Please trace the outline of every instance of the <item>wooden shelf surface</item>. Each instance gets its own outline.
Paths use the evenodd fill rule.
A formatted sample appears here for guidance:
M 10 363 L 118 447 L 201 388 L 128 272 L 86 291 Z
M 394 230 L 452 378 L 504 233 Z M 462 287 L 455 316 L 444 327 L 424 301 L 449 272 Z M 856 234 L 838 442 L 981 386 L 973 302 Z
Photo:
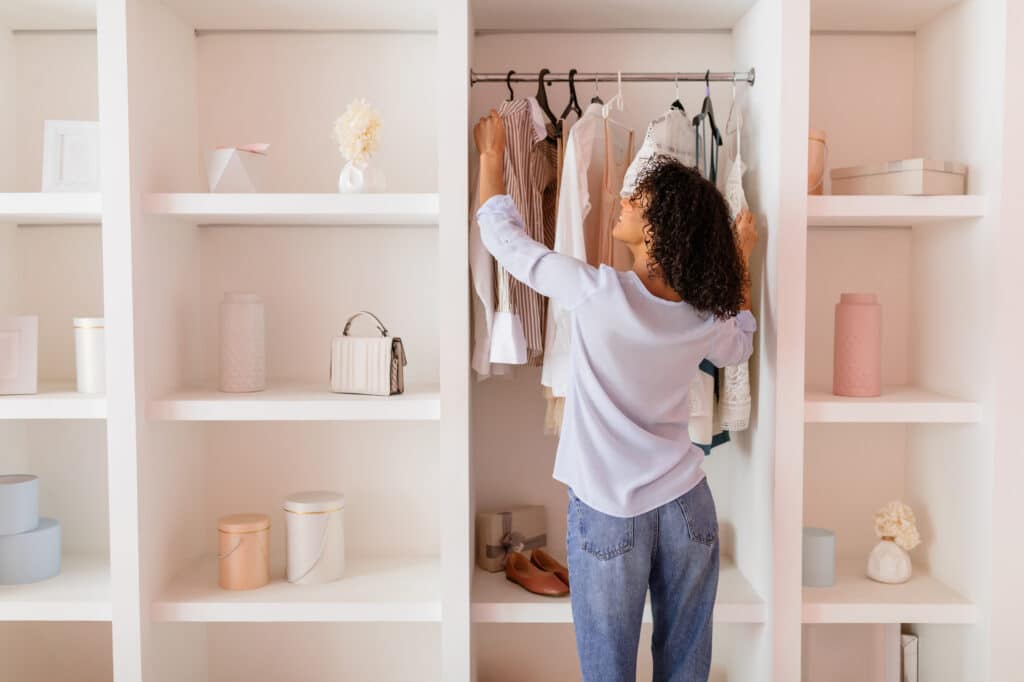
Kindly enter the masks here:
M 43 193 L 0 193 L 0 223 L 15 223 L 21 225 L 100 225 L 102 214 L 102 199 L 100 193 L 65 193 L 57 192 Z
M 902 227 L 975 218 L 985 215 L 986 201 L 984 196 L 970 195 L 942 196 L 920 196 L 826 195 L 808 197 L 808 225 L 812 227 Z
M 111 621 L 112 615 L 109 560 L 105 557 L 69 554 L 62 557 L 61 573 L 54 578 L 26 585 L 0 585 L 0 621 Z
M 223 590 L 218 583 L 218 567 L 215 557 L 201 561 L 173 580 L 152 608 L 157 621 L 196 622 L 428 622 L 441 621 L 439 558 L 347 558 L 345 575 L 341 580 L 323 585 L 293 585 L 286 581 L 281 570 L 276 571 L 270 584 L 262 588 L 243 591 Z
M 107 415 L 107 398 L 103 395 L 77 393 L 73 382 L 39 382 L 38 393 L 27 395 L 8 395 L 0 396 L 0 419 L 105 419 Z
M 808 388 L 805 392 L 805 422 L 810 423 L 967 423 L 981 421 L 981 408 L 977 403 L 961 400 L 912 386 L 888 386 L 883 388 L 882 396 L 875 398 L 854 398 L 835 396 L 826 388 Z
M 265 193 L 239 194 L 217 193 L 171 193 L 145 195 L 144 210 L 147 214 L 177 218 L 202 226 L 296 226 L 309 225 L 358 226 L 381 225 L 437 226 L 439 218 L 439 197 L 438 193 L 404 194 L 391 193 L 375 194 L 347 194 L 333 193 L 305 194 L 277 194 Z

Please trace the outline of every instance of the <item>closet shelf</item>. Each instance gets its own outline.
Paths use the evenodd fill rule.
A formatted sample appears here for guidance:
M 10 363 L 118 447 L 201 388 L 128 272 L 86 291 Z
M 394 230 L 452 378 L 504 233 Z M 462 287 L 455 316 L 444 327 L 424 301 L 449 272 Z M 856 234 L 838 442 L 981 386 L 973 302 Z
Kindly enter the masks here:
M 435 421 L 440 419 L 440 393 L 437 387 L 409 387 L 404 394 L 386 397 L 338 394 L 330 392 L 326 384 L 271 385 L 264 391 L 249 393 L 223 393 L 214 388 L 186 389 L 150 403 L 148 413 L 149 419 L 177 421 Z
M 310 194 L 259 194 L 176 193 L 172 194 L 149 194 L 144 197 L 144 211 L 148 214 L 174 217 L 202 226 L 235 225 L 291 226 L 316 225 L 353 226 L 382 225 L 407 225 L 436 226 L 439 219 L 439 195 L 435 193 L 409 194 L 348 194 L 332 193 Z
M 883 388 L 882 395 L 876 398 L 854 398 L 835 396 L 826 388 L 808 388 L 805 392 L 804 418 L 806 423 L 966 423 L 981 421 L 981 409 L 978 403 L 960 400 L 924 389 L 910 386 L 888 386 Z
M 101 193 L 55 193 L 0 193 L 0 222 L 15 223 L 21 225 L 97 225 L 101 223 L 102 209 Z
M 558 598 L 535 595 L 507 580 L 503 572 L 492 573 L 476 568 L 474 573 L 472 615 L 473 622 L 508 623 L 572 623 L 571 603 L 568 597 Z M 722 556 L 714 618 L 715 623 L 760 623 L 765 621 L 766 611 L 764 603 L 740 571 L 730 559 Z M 645 623 L 652 622 L 649 598 L 642 617 Z
M 224 590 L 219 587 L 217 561 L 213 558 L 202 561 L 172 581 L 153 607 L 154 618 L 159 621 L 188 622 L 435 622 L 441 619 L 440 592 L 440 563 L 438 558 L 349 558 L 346 563 L 346 574 L 341 580 L 323 585 L 294 585 L 285 581 L 283 569 L 273 572 L 274 577 L 269 585 L 255 590 L 237 591 Z
M 105 419 L 107 415 L 107 398 L 102 395 L 77 393 L 73 382 L 39 382 L 37 394 L 0 396 L 0 419 Z
M 106 557 L 67 554 L 62 557 L 62 569 L 60 575 L 40 582 L 24 585 L 0 586 L 0 621 L 110 621 L 112 617 L 109 562 Z
M 901 227 L 981 217 L 985 215 L 986 201 L 984 196 L 970 195 L 944 196 L 877 196 L 828 195 L 824 196 L 808 196 L 808 225 L 812 227 Z
M 946 585 L 915 567 L 913 576 L 908 582 L 897 585 L 882 584 L 871 580 L 865 576 L 865 559 L 837 560 L 836 581 L 832 587 L 821 588 L 803 587 L 802 619 L 804 623 L 916 623 L 967 624 L 977 621 L 977 606 Z

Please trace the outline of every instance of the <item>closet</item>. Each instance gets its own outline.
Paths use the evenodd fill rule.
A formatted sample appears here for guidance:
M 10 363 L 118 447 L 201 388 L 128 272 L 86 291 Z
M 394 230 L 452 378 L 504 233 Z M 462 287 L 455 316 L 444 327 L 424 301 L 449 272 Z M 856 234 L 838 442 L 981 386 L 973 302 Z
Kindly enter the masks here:
M 617 95 L 616 73 L 755 73 L 753 85 L 709 79 L 710 98 L 723 122 L 734 105 L 743 122 L 744 189 L 763 235 L 751 270 L 758 331 L 751 366 L 752 424 L 705 459 L 720 521 L 723 561 L 716 612 L 712 680 L 734 682 L 863 679 L 893 663 L 884 642 L 901 629 L 919 635 L 921 680 L 1016 680 L 1020 660 L 1003 648 L 1024 605 L 1018 577 L 1019 457 L 1020 327 L 1020 172 L 1014 165 L 1024 89 L 1013 77 L 1022 55 L 1024 9 L 1009 0 L 706 0 L 691 2 L 404 0 L 387 3 L 305 0 L 5 0 L 0 8 L 0 170 L 0 315 L 40 315 L 39 395 L 0 397 L 0 472 L 39 475 L 42 512 L 64 522 L 63 574 L 32 586 L 0 586 L 0 680 L 310 680 L 489 682 L 579 679 L 569 601 L 537 597 L 474 565 L 475 514 L 527 503 L 544 507 L 551 553 L 564 559 L 566 492 L 551 476 L 556 440 L 545 433 L 539 368 L 519 368 L 514 378 L 479 381 L 471 370 L 470 194 L 476 167 L 470 124 L 509 96 L 504 82 L 473 82 L 472 73 L 530 77 L 511 84 L 517 97 L 534 95 L 539 70 L 607 74 L 575 83 L 581 104 Z M 830 168 L 915 156 L 961 161 L 970 167 L 965 197 L 807 197 L 807 128 L 827 130 Z M 348 575 L 330 586 L 293 586 L 283 582 L 284 498 L 317 487 L 345 493 Z M 372 310 L 405 342 L 406 394 L 374 401 L 326 392 L 330 339 L 360 309 Z M 841 291 L 875 290 L 884 305 L 883 398 L 852 401 L 831 396 L 832 309 Z M 218 393 L 218 305 L 227 291 L 256 291 L 266 305 L 268 390 L 252 395 Z M 275 582 L 258 591 L 231 593 L 216 586 L 216 518 L 242 510 L 269 513 Z M 102 190 L 88 193 L 40 193 L 43 120 L 100 120 Z M 342 159 L 330 137 L 334 121 L 354 98 L 367 97 L 382 117 L 378 163 L 388 177 L 386 194 L 337 195 Z M 899 498 L 914 507 L 924 543 L 912 553 L 916 577 L 905 585 L 880 585 L 863 577 L 875 508 Z M 267 170 L 255 194 L 210 194 L 203 156 L 216 146 L 270 143 Z M 88 398 L 74 393 L 73 316 L 106 317 L 107 394 Z M 801 588 L 801 529 L 820 525 L 836 530 L 839 573 L 835 588 Z M 674 81 L 626 81 L 616 118 L 641 136 L 677 96 Z M 682 79 L 677 92 L 691 117 L 700 110 L 706 83 Z M 568 101 L 568 84 L 558 79 L 546 91 L 556 114 Z M 641 640 L 640 680 L 650 676 L 649 618 Z

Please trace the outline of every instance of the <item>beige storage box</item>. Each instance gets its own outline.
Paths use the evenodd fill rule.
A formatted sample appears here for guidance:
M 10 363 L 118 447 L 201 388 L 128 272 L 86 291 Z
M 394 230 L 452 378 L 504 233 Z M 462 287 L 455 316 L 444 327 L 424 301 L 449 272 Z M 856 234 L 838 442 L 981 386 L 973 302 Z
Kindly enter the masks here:
M 961 163 L 937 161 L 919 158 L 835 169 L 831 170 L 831 193 L 835 195 L 962 195 L 966 193 L 967 167 Z
M 486 571 L 495 572 L 503 570 L 505 557 L 510 552 L 520 552 L 528 554 L 534 549 L 545 547 L 547 543 L 546 524 L 546 509 L 542 506 L 521 506 L 495 512 L 481 512 L 476 515 L 476 531 L 477 565 Z

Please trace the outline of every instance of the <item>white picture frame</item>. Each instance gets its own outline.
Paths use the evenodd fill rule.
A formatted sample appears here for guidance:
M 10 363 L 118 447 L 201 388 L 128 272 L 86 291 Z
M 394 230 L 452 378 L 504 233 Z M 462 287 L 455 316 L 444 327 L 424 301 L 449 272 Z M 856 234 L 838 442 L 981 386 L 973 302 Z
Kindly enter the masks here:
M 100 190 L 100 127 L 98 121 L 45 120 L 44 125 L 44 134 L 42 176 L 42 192 L 94 192 Z

